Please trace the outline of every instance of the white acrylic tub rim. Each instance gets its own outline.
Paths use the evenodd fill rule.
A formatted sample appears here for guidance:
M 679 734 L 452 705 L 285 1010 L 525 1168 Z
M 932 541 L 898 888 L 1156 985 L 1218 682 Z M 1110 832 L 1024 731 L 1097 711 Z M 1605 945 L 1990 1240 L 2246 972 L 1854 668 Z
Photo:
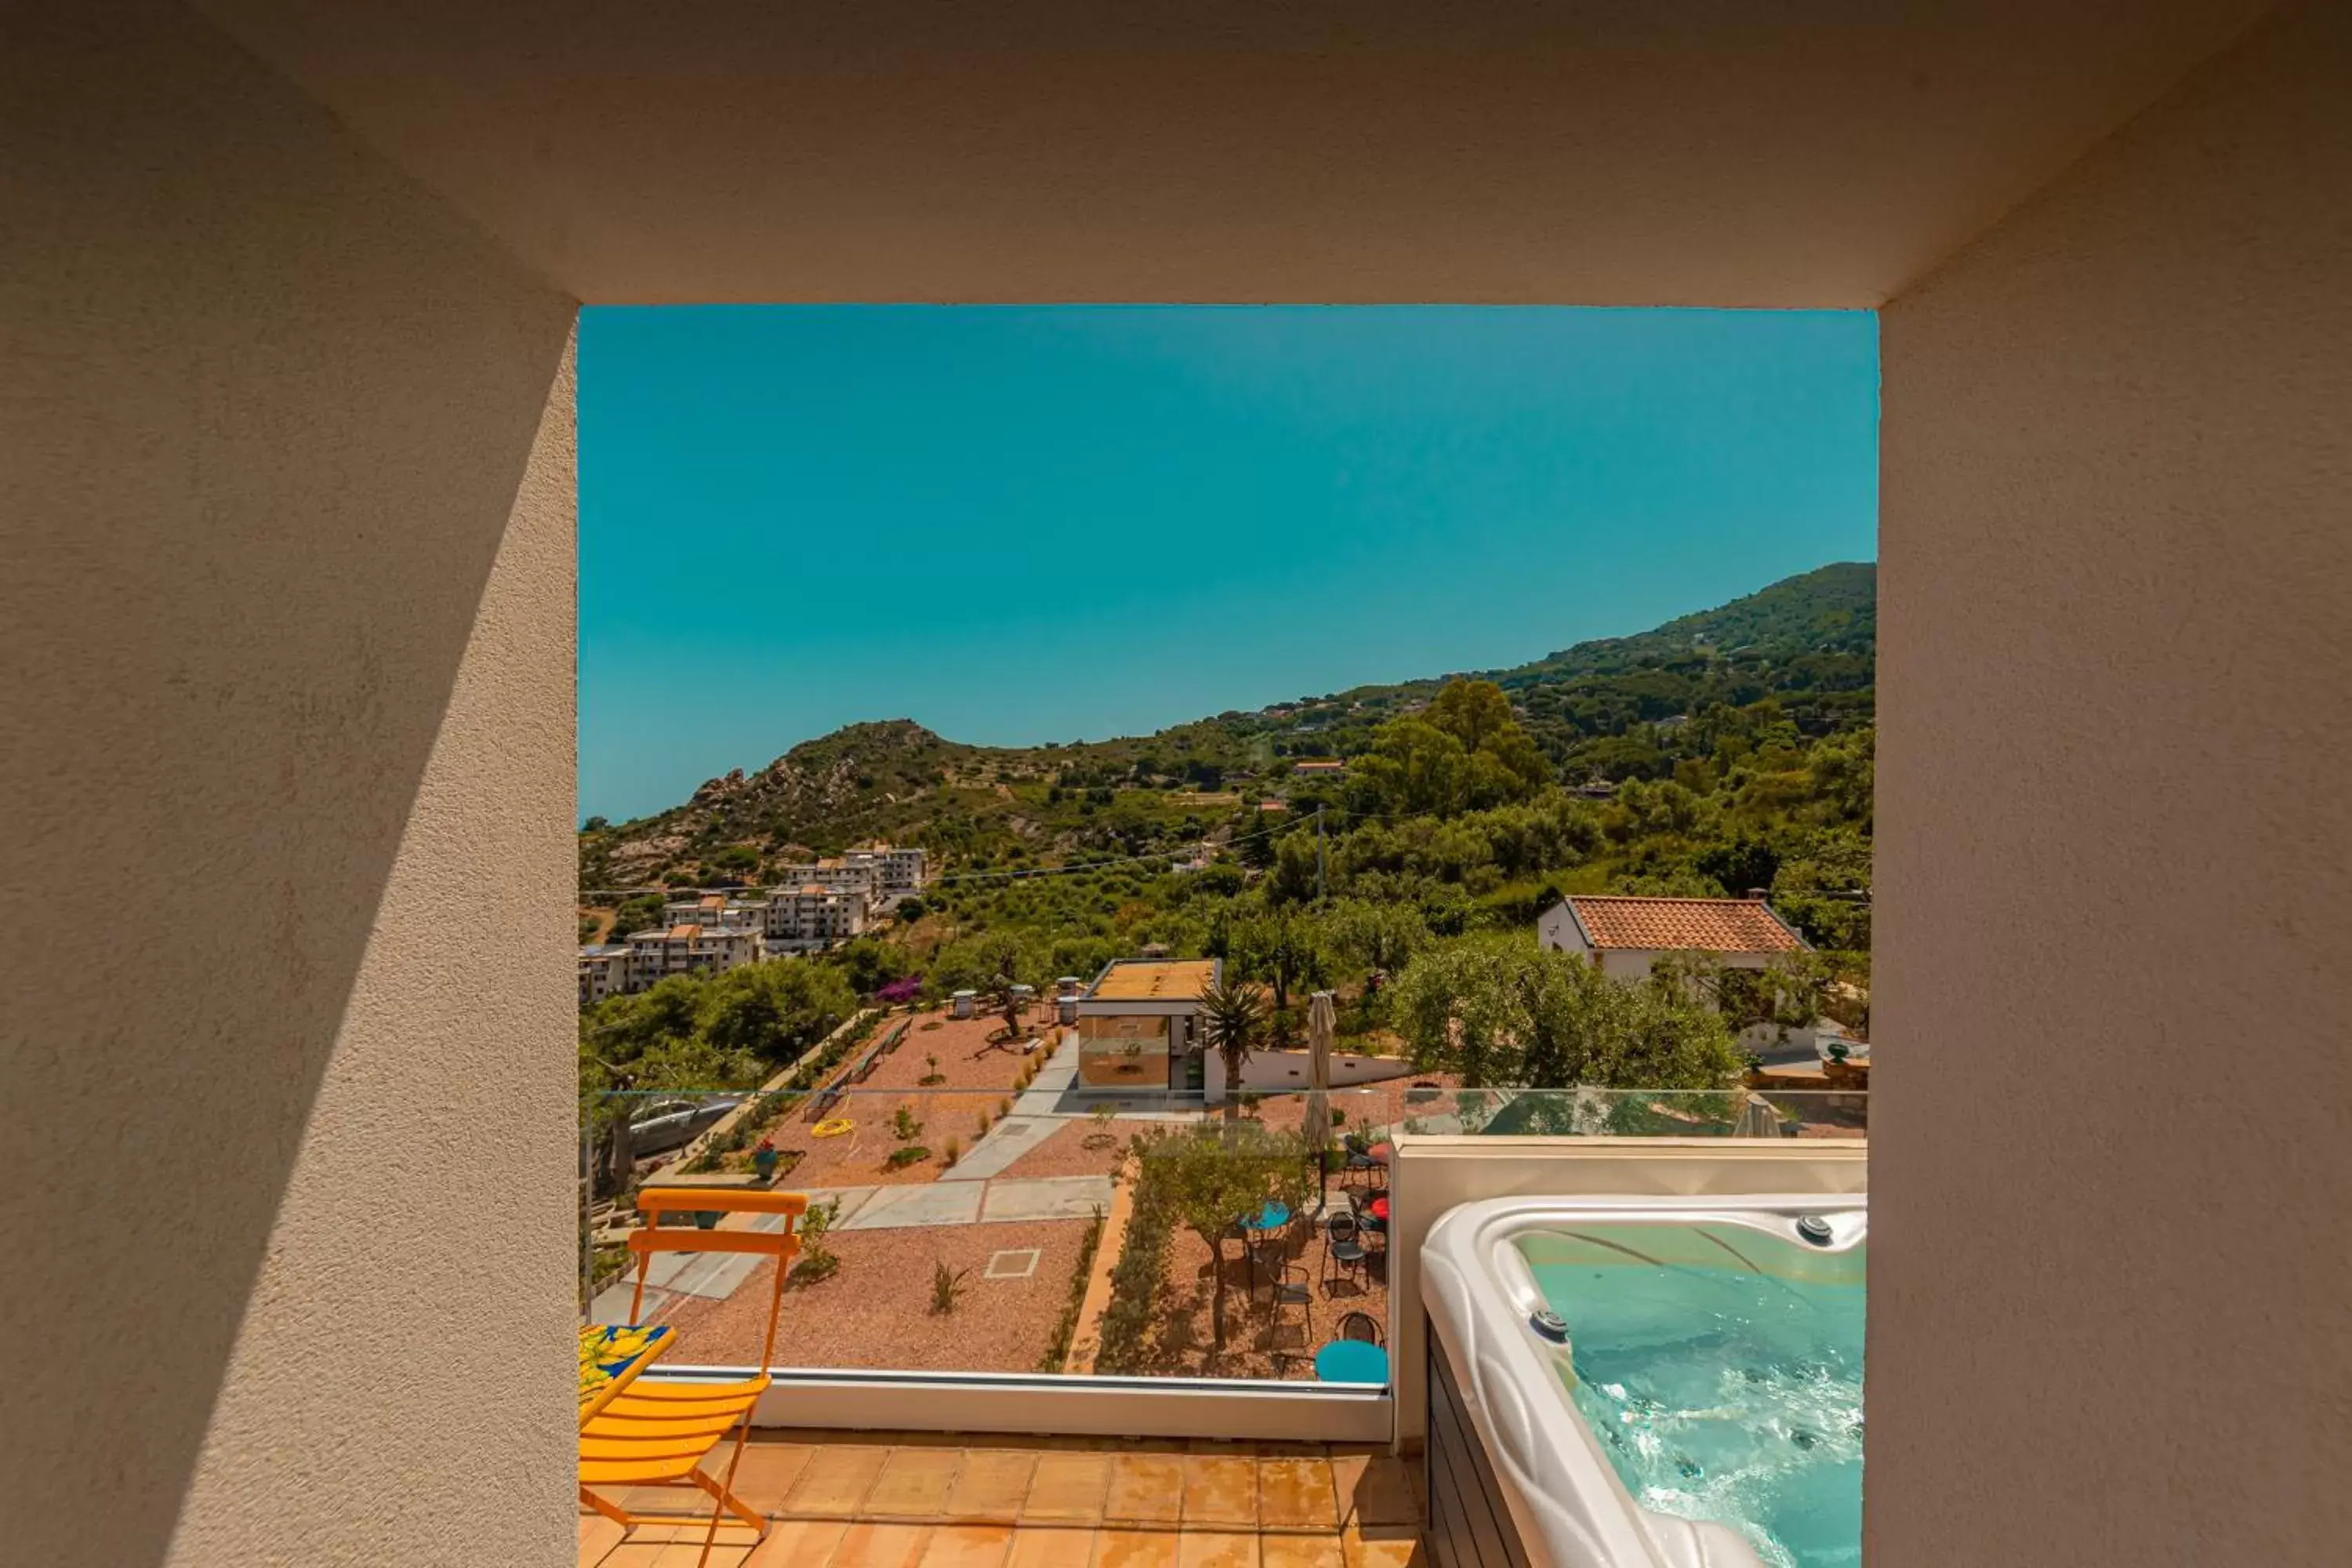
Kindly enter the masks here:
M 1832 1228 L 1826 1252 L 1846 1252 L 1867 1239 L 1866 1199 L 1857 1194 L 1703 1198 L 1633 1196 L 1577 1199 L 1508 1197 L 1468 1203 L 1450 1210 L 1432 1227 L 1421 1252 L 1421 1289 L 1426 1312 L 1461 1386 L 1462 1404 L 1494 1468 L 1528 1556 L 1539 1568 L 1746 1568 L 1759 1562 L 1744 1540 L 1725 1526 L 1692 1523 L 1641 1510 L 1628 1491 L 1552 1370 L 1561 1348 L 1537 1336 L 1528 1320 L 1548 1303 L 1515 1242 L 1522 1235 L 1589 1224 L 1734 1225 L 1776 1235 L 1804 1247 L 1795 1224 L 1803 1215 L 1822 1215 Z

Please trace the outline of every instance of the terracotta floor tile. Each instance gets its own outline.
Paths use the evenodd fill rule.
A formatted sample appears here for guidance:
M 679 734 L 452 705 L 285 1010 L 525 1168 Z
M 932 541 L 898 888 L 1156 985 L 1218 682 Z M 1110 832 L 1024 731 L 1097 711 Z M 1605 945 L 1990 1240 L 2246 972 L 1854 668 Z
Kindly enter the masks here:
M 1246 1527 L 1254 1531 L 1257 1521 L 1256 1462 L 1254 1458 L 1194 1456 L 1186 1458 L 1182 1520 L 1185 1527 Z
M 1040 1457 L 1032 1477 L 1022 1513 L 1023 1522 L 1033 1521 L 1092 1524 L 1100 1522 L 1110 1475 L 1110 1457 L 1100 1453 L 1047 1452 Z
M 892 1449 L 859 1508 L 863 1518 L 934 1522 L 942 1517 L 962 1459 L 961 1450 L 940 1447 L 904 1447 Z
M 1364 1527 L 1418 1524 L 1421 1517 L 1410 1472 L 1412 1466 L 1396 1457 L 1383 1454 L 1372 1456 L 1352 1488 L 1352 1509 L 1355 1521 Z M 1347 1507 L 1349 1500 L 1342 1500 L 1342 1507 Z
M 1231 1533 L 1186 1530 L 1181 1536 L 1180 1568 L 1260 1568 L 1259 1538 L 1254 1533 Z
M 1265 1533 L 1260 1536 L 1262 1568 L 1346 1568 L 1343 1544 L 1339 1536 L 1335 1533 Z
M 1181 1519 L 1185 1474 L 1183 1459 L 1173 1456 L 1138 1453 L 1115 1455 L 1111 1460 L 1111 1478 L 1103 1514 L 1106 1524 L 1173 1524 Z
M 1372 1455 L 1360 1452 L 1334 1452 L 1329 1461 L 1333 1475 L 1337 1510 L 1342 1525 L 1349 1523 L 1353 1518 L 1357 1497 Z
M 1360 1531 L 1352 1528 L 1343 1532 L 1342 1541 L 1347 1568 L 1427 1568 L 1430 1561 L 1421 1542 L 1417 1528 L 1373 1526 Z
M 579 1517 L 577 1568 L 593 1568 L 622 1541 L 625 1532 L 621 1525 L 594 1513 L 583 1513 Z
M 1106 1528 L 1097 1537 L 1093 1568 L 1180 1568 L 1180 1537 L 1174 1530 L 1125 1530 Z
M 1039 1526 L 1023 1526 L 1016 1529 L 1005 1568 L 1088 1568 L 1094 1550 L 1096 1531 L 1089 1528 Z
M 1010 1523 L 1017 1520 L 1037 1461 L 1037 1454 L 1025 1450 L 983 1448 L 968 1450 L 946 1502 L 945 1516 L 951 1520 L 971 1522 Z
M 845 1521 L 824 1520 L 779 1521 L 751 1555 L 745 1568 L 823 1568 L 849 1526 Z
M 920 1524 L 858 1522 L 848 1526 L 828 1561 L 828 1568 L 922 1568 L 927 1543 L 934 1527 Z
M 1319 1458 L 1262 1458 L 1258 1461 L 1259 1520 L 1261 1531 L 1304 1530 L 1336 1533 L 1339 1522 L 1332 1468 L 1329 1461 Z
M 995 1524 L 940 1525 L 932 1532 L 925 1547 L 921 1568 L 1003 1568 L 1010 1551 L 1013 1531 L 1010 1525 Z
M 737 1496 L 756 1510 L 771 1514 L 780 1511 L 782 1502 L 806 1466 L 813 1450 L 802 1444 L 755 1442 L 747 1446 L 737 1466 L 733 1489 Z M 717 1464 L 706 1466 L 716 1474 L 724 1475 L 725 1445 L 714 1456 Z
M 889 1454 L 887 1449 L 857 1446 L 817 1447 L 810 1455 L 799 1477 L 784 1499 L 783 1511 L 790 1515 L 853 1518 Z

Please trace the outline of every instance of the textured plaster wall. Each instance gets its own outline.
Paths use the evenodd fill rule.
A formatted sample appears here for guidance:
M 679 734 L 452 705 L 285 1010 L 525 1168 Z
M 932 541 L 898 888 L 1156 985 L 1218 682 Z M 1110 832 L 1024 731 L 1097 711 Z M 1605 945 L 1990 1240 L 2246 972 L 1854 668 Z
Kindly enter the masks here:
M 1885 1042 L 1874 1081 L 1867 1556 L 1884 1564 L 2341 1564 L 2352 1546 L 2352 7 L 2287 6 L 1885 312 L 1876 1025 Z
M 0 1132 L 9 1186 L 0 1215 L 9 1355 L 0 1384 L 0 1559 L 55 1565 L 551 1563 L 572 1552 L 570 1324 L 573 1305 L 570 931 L 573 462 L 569 300 L 538 281 L 207 26 L 168 5 L 11 6 L 0 26 L 0 805 L 9 909 Z

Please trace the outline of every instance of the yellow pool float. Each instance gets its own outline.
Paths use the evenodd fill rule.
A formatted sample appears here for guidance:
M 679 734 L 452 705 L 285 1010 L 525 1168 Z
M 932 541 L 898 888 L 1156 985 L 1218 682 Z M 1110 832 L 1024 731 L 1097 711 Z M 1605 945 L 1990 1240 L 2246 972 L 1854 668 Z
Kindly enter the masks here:
M 818 1122 L 813 1130 L 812 1136 L 817 1139 L 834 1138 L 846 1134 L 854 1131 L 856 1125 L 853 1120 L 843 1118 L 832 1118 Z

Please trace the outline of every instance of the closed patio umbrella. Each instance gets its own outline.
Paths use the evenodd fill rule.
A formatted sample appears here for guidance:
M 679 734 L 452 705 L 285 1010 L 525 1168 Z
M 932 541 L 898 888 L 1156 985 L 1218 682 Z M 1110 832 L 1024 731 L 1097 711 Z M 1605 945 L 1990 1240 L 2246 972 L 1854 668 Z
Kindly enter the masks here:
M 1750 1095 L 1745 1104 L 1734 1132 L 1734 1136 L 1778 1138 L 1784 1135 L 1780 1116 L 1771 1105 L 1760 1096 Z
M 1319 990 L 1311 995 L 1308 1015 L 1308 1039 L 1310 1055 L 1309 1094 L 1304 1128 L 1309 1147 L 1319 1152 L 1328 1137 L 1330 1125 L 1328 1095 L 1329 1085 L 1330 1057 L 1336 1033 L 1336 1015 L 1332 992 Z

